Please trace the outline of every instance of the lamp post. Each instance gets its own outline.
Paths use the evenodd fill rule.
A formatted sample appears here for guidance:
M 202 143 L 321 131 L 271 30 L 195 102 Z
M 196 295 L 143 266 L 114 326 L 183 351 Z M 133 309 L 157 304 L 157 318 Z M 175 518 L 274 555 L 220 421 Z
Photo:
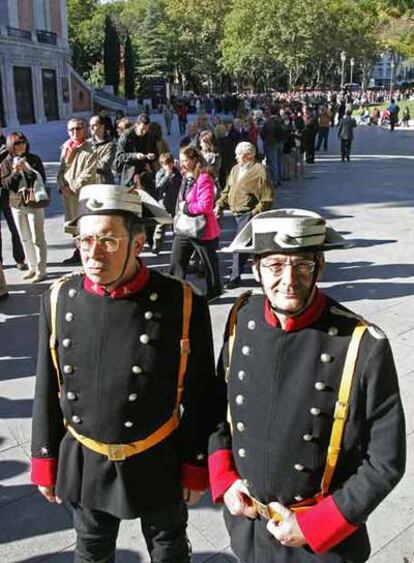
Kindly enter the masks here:
M 389 97 L 390 95 L 390 102 L 393 96 L 394 85 L 395 75 L 395 65 L 396 67 L 394 53 L 391 53 L 391 59 L 390 66 L 391 70 L 390 83 L 390 92 Z
M 344 84 L 345 67 L 346 55 L 346 54 L 343 50 L 340 55 L 341 63 L 341 89 L 343 88 Z
M 354 58 L 351 58 L 350 61 L 350 82 L 352 85 L 353 81 L 353 71 L 355 62 Z

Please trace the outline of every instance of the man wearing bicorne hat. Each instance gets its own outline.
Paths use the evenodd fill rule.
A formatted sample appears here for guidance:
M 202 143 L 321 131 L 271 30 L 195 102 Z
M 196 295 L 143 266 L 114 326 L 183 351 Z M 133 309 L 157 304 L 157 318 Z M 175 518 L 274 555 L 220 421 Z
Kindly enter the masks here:
M 242 294 L 230 312 L 218 368 L 221 385 L 221 422 L 210 440 L 210 480 L 213 500 L 225 503 L 224 515 L 233 550 L 243 563 L 285 563 L 289 562 L 362 563 L 369 558 L 370 545 L 365 525 L 368 516 L 401 479 L 405 465 L 405 426 L 396 373 L 389 342 L 383 332 L 324 294 L 316 285 L 324 270 L 324 251 L 345 246 L 345 241 L 317 213 L 296 209 L 280 209 L 259 214 L 240 232 L 227 250 L 231 252 L 250 253 L 254 258 L 253 272 L 261 287 L 259 294 Z
M 190 549 L 186 535 L 187 505 L 196 502 L 208 486 L 207 441 L 216 419 L 214 396 L 215 376 L 211 328 L 207 302 L 187 285 L 148 268 L 138 257 L 145 241 L 144 224 L 171 222 L 167 212 L 145 192 L 138 193 L 118 185 L 90 185 L 80 191 L 78 216 L 71 222 L 79 228 L 77 240 L 85 273 L 59 279 L 44 296 L 40 313 L 39 346 L 32 433 L 32 480 L 49 502 L 68 502 L 73 506 L 77 543 L 75 557 L 77 563 L 114 561 L 116 540 L 121 519 L 139 518 L 152 562 L 190 562 Z

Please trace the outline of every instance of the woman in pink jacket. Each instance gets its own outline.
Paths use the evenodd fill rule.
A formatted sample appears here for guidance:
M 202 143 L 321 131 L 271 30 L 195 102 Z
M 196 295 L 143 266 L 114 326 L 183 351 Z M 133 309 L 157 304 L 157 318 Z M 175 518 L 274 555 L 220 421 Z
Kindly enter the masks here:
M 170 273 L 179 278 L 184 279 L 190 258 L 194 250 L 196 250 L 203 264 L 206 276 L 207 290 L 207 297 L 209 301 L 219 296 L 222 292 L 218 259 L 217 254 L 220 230 L 217 220 L 214 214 L 215 188 L 214 179 L 198 150 L 190 146 L 181 149 L 180 160 L 183 176 L 183 181 L 177 201 L 177 208 L 189 216 L 203 215 L 207 221 L 200 238 L 195 238 L 176 232 L 174 238 L 172 247 Z

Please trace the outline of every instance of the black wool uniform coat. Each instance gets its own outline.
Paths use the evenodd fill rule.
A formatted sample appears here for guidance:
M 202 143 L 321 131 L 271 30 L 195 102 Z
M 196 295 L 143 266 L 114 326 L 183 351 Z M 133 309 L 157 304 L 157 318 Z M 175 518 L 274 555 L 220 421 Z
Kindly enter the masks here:
M 120 518 L 136 518 L 142 509 L 157 509 L 182 497 L 182 478 L 189 488 L 202 489 L 208 485 L 207 454 L 208 437 L 215 423 L 213 395 L 216 382 L 210 318 L 207 304 L 204 298 L 193 293 L 193 305 L 190 326 L 190 351 L 183 397 L 183 412 L 179 428 L 163 441 L 146 451 L 122 461 L 114 461 L 81 445 L 65 428 L 65 420 L 80 434 L 105 443 L 122 444 L 146 438 L 171 417 L 175 406 L 182 326 L 183 285 L 176 279 L 151 271 L 147 283 L 138 292 L 120 299 L 90 293 L 83 288 L 84 276 L 72 276 L 60 289 L 57 311 L 57 346 L 63 382 L 59 400 L 57 378 L 49 350 L 50 322 L 50 294 L 46 293 L 41 304 L 38 361 L 33 417 L 32 448 L 32 481 L 38 485 L 53 485 L 53 468 L 57 464 L 56 494 L 67 501 L 110 513 Z
M 244 479 L 253 497 L 264 503 L 277 501 L 287 506 L 312 497 L 320 491 L 333 420 L 333 414 L 346 353 L 358 318 L 336 302 L 319 293 L 312 307 L 296 320 L 290 319 L 285 329 L 270 324 L 269 315 L 275 318 L 263 295 L 252 295 L 238 313 L 237 329 L 228 385 L 225 381 L 225 368 L 228 362 L 228 344 L 226 336 L 219 364 L 222 421 L 210 440 L 210 480 L 214 500 L 220 501 L 228 487 L 238 478 Z M 405 464 L 405 428 L 396 372 L 388 340 L 378 328 L 369 326 L 361 341 L 351 394 L 349 415 L 346 423 L 341 452 L 328 495 L 322 502 L 297 517 L 308 544 L 301 548 L 283 547 L 266 529 L 266 520 L 232 516 L 225 508 L 225 521 L 230 534 L 232 547 L 243 563 L 282 563 L 293 562 L 360 563 L 369 559 L 370 547 L 365 525 L 369 515 L 403 476 Z M 233 433 L 227 421 L 227 403 L 230 408 Z

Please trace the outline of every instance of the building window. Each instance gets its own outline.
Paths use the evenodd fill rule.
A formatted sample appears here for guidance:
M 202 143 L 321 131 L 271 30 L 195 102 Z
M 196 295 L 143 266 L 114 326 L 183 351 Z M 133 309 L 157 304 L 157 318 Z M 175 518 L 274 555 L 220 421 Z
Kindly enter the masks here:
M 50 31 L 51 29 L 50 5 L 49 0 L 33 0 L 33 8 L 35 27 L 36 29 Z

